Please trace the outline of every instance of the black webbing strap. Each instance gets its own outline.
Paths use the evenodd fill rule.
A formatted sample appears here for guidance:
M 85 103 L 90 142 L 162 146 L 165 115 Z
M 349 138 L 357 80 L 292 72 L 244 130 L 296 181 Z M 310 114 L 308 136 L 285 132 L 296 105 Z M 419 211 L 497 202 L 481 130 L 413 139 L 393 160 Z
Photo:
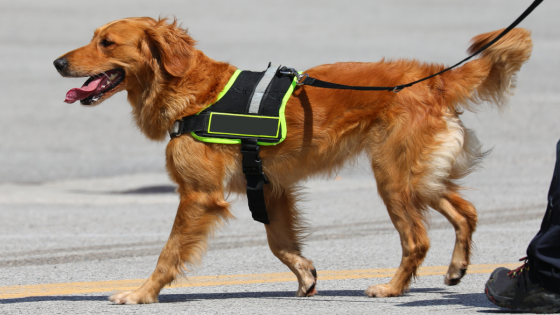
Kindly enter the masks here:
M 262 169 L 262 162 L 259 155 L 260 149 L 256 139 L 242 139 L 241 152 L 243 156 L 242 163 L 242 168 L 247 181 L 247 195 L 249 207 L 254 220 L 265 224 L 269 224 L 268 214 L 266 208 L 264 192 L 264 185 L 269 182 Z
M 373 91 L 389 91 L 398 92 L 405 88 L 406 88 L 439 75 L 456 67 L 469 60 L 483 51 L 495 43 L 514 28 L 528 16 L 543 0 L 535 0 L 513 23 L 495 38 L 468 57 L 456 64 L 439 72 L 416 81 L 405 84 L 389 87 L 352 86 L 350 86 L 333 83 L 319 80 L 305 75 L 305 77 L 302 81 L 298 82 L 298 85 L 306 85 L 323 88 L 336 89 L 362 90 Z

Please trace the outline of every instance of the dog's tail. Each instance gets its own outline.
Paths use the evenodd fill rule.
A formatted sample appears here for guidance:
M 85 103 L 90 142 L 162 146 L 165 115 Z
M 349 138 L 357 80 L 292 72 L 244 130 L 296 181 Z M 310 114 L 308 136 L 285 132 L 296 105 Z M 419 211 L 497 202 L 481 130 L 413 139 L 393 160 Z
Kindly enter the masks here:
M 496 105 L 501 109 L 506 105 L 510 96 L 515 92 L 516 82 L 516 75 L 522 65 L 529 59 L 532 49 L 532 42 L 529 31 L 521 28 L 515 28 L 494 44 L 482 52 L 478 59 L 471 61 L 459 68 L 448 72 L 449 76 L 453 76 L 452 80 L 445 80 L 445 83 L 458 84 L 453 88 L 445 89 L 447 95 L 456 100 L 455 105 L 469 110 L 473 110 L 472 106 L 487 101 Z M 500 34 L 504 30 L 499 30 L 475 36 L 472 40 L 472 44 L 468 50 L 469 54 L 474 53 Z

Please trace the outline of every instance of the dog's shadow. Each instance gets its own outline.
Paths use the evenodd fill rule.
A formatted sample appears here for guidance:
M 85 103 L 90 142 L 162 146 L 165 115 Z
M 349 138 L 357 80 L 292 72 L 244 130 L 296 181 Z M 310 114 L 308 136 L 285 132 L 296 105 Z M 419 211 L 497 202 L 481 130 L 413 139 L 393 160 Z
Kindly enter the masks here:
M 460 294 L 447 292 L 445 289 L 437 288 L 417 288 L 412 290 L 404 296 L 414 295 L 416 293 L 435 293 L 440 295 L 432 299 L 412 301 L 398 304 L 398 298 L 382 299 L 375 299 L 365 298 L 363 290 L 321 290 L 320 293 L 313 298 L 306 299 L 306 301 L 313 302 L 324 302 L 328 301 L 337 302 L 358 302 L 365 303 L 369 302 L 373 303 L 378 302 L 397 302 L 394 306 L 399 307 L 409 307 L 418 306 L 422 307 L 431 306 L 460 305 L 466 307 L 480 307 L 489 306 L 488 310 L 479 310 L 479 312 L 486 313 L 490 313 L 503 312 L 492 307 L 483 293 L 476 293 Z M 255 291 L 253 292 L 204 293 L 182 294 L 161 294 L 159 297 L 159 303 L 182 303 L 191 301 L 204 300 L 245 299 L 287 299 L 291 298 L 296 299 L 302 299 L 294 296 L 293 292 L 289 291 Z M 92 301 L 104 301 L 108 303 L 108 294 L 102 295 L 94 295 L 82 296 L 78 295 L 62 296 L 49 296 L 29 297 L 6 299 L 0 300 L 0 304 L 10 304 L 36 302 L 42 302 L 65 301 L 71 302 Z M 335 297 L 353 297 L 360 298 L 359 300 L 337 299 Z
M 71 190 L 71 192 L 79 194 L 98 195 L 141 195 L 164 194 L 176 194 L 177 186 L 171 185 L 160 185 L 158 186 L 151 186 L 134 189 L 118 191 L 100 191 L 78 190 Z
M 172 303 L 185 302 L 199 300 L 212 300 L 235 299 L 260 298 L 287 298 L 294 297 L 295 299 L 293 292 L 283 291 L 274 291 L 262 292 L 257 291 L 253 292 L 241 292 L 219 293 L 205 293 L 183 294 L 160 294 L 159 299 L 158 297 L 160 303 Z M 90 295 L 84 296 L 80 295 L 48 296 L 40 296 L 5 299 L 0 299 L 0 304 L 13 304 L 18 303 L 41 302 L 66 301 L 72 302 L 89 301 L 108 301 L 109 294 L 104 295 Z M 338 296 L 349 296 L 360 295 L 363 291 L 335 291 L 339 292 Z
M 253 298 L 289 298 L 300 299 L 299 297 L 295 297 L 293 292 L 289 291 L 255 291 L 253 292 L 238 292 L 216 293 L 202 293 L 180 294 L 160 294 L 159 299 L 159 303 L 172 303 L 193 301 L 200 300 L 244 299 Z M 60 296 L 45 296 L 27 297 L 7 299 L 0 299 L 0 304 L 6 304 L 32 302 L 57 301 L 108 301 L 109 294 L 104 295 L 94 295 L 82 296 L 78 295 Z M 363 290 L 322 290 L 314 297 L 364 297 Z M 312 302 L 313 298 L 308 300 Z
M 293 292 L 285 291 L 272 291 L 262 292 L 257 291 L 253 292 L 240 292 L 218 293 L 204 293 L 182 294 L 159 294 L 159 303 L 174 303 L 201 300 L 212 300 L 235 299 L 260 298 L 287 298 L 294 297 L 295 299 Z M 89 295 L 85 296 L 81 295 L 47 296 L 24 297 L 20 298 L 4 299 L 0 299 L 0 304 L 13 304 L 18 303 L 41 302 L 66 301 L 72 302 L 89 301 L 108 301 L 109 294 L 102 295 Z M 349 296 L 360 295 L 362 291 L 335 291 L 341 293 L 335 295 L 342 296 Z

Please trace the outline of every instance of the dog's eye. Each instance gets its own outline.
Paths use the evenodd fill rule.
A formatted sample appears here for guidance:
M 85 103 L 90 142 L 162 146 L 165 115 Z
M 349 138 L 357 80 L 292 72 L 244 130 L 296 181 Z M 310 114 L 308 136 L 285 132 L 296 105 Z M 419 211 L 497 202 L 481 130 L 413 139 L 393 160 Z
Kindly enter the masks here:
M 101 41 L 100 45 L 104 47 L 108 47 L 115 44 L 115 43 L 110 41 L 106 39 L 105 39 Z

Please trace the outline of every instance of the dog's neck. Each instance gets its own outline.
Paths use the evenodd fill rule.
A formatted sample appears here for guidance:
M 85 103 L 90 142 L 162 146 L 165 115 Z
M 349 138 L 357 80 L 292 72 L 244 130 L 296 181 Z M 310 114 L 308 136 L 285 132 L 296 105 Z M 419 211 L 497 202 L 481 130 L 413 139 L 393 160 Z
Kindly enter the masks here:
M 139 76 L 137 84 L 128 90 L 128 99 L 133 108 L 132 113 L 135 121 L 139 128 L 148 138 L 158 141 L 164 140 L 173 123 L 183 117 L 196 114 L 214 101 L 225 86 L 235 71 L 235 67 L 226 63 L 215 61 L 205 55 L 199 50 L 195 50 L 195 54 L 191 59 L 189 67 L 181 77 L 175 77 L 165 76 L 157 64 L 152 65 L 150 71 L 146 71 L 145 77 Z

